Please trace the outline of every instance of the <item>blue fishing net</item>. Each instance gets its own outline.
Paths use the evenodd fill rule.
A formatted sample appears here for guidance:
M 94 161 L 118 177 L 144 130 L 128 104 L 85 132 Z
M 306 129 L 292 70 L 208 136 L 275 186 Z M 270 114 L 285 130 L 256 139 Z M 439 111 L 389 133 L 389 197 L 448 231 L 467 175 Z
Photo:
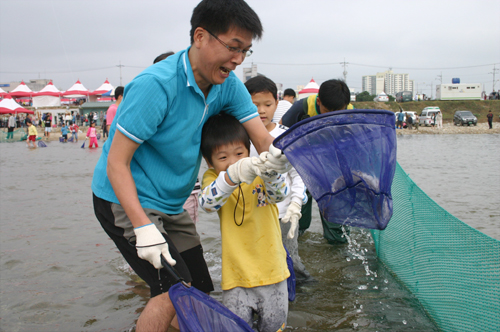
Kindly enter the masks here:
M 273 144 L 283 151 L 302 178 L 311 194 L 318 204 L 319 209 L 326 220 L 330 222 L 372 229 L 385 229 L 393 213 L 393 205 L 391 193 L 391 187 L 396 165 L 396 145 L 395 118 L 393 112 L 382 110 L 361 110 L 338 111 L 311 117 L 294 125 L 275 140 Z
M 179 323 L 180 331 L 201 332 L 254 332 L 247 323 L 213 298 L 193 287 L 185 287 L 182 283 L 178 283 L 169 288 L 169 294 L 176 311 Z
M 285 246 L 285 248 L 287 255 L 287 264 L 290 274 L 290 275 L 287 279 L 288 299 L 290 301 L 294 301 L 296 296 L 296 279 L 293 265 L 293 261 L 288 251 Z

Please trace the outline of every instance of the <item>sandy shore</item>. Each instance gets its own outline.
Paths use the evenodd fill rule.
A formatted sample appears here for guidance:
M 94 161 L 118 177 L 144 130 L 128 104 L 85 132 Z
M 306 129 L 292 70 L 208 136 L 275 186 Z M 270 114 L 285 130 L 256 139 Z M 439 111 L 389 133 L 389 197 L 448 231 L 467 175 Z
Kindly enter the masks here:
M 397 135 L 411 135 L 434 134 L 500 134 L 500 123 L 496 122 L 493 123 L 493 129 L 489 129 L 488 123 L 478 123 L 477 126 L 456 126 L 451 123 L 444 123 L 442 129 L 432 128 L 434 127 L 425 127 L 419 126 L 419 130 L 413 129 L 414 130 L 404 129 L 396 129 Z M 44 140 L 58 141 L 61 136 L 60 129 L 53 129 L 50 134 L 50 138 L 44 137 L 41 128 L 37 128 L 39 136 Z M 78 141 L 81 142 L 86 138 L 87 127 L 80 127 L 80 131 L 78 135 Z M 102 130 L 97 127 L 97 132 L 102 134 Z M 69 133 L 67 138 L 71 138 L 71 133 Z M 98 141 L 103 144 L 102 138 Z
M 439 129 L 431 127 L 425 127 L 419 126 L 418 130 L 398 129 L 396 131 L 398 135 L 431 134 L 500 134 L 500 123 L 494 121 L 493 125 L 493 129 L 489 129 L 488 123 L 478 123 L 477 126 L 456 126 L 451 123 L 444 123 L 442 129 Z

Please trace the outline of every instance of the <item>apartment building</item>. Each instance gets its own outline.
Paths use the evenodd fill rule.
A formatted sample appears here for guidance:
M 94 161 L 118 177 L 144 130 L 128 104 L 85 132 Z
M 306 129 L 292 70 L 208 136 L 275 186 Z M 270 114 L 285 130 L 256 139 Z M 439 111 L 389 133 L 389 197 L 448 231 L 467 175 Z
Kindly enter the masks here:
M 395 73 L 391 70 L 386 71 L 378 73 L 375 75 L 367 75 L 362 77 L 362 90 L 368 92 L 372 95 L 377 95 L 382 92 L 384 92 L 389 95 L 395 96 L 396 92 L 407 91 L 414 91 L 414 81 L 409 79 L 409 74 L 401 74 Z

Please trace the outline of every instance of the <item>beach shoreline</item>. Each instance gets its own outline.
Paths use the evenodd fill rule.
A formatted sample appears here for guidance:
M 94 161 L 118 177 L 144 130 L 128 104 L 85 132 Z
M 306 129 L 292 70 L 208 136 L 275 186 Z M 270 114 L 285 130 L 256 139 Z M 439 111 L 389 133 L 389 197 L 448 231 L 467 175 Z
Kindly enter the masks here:
M 493 123 L 493 128 L 489 129 L 488 123 L 479 123 L 475 126 L 457 126 L 452 123 L 448 122 L 449 123 L 443 123 L 443 129 L 438 129 L 434 127 L 430 127 L 419 126 L 417 131 L 415 128 L 411 130 L 407 129 L 396 129 L 397 135 L 414 135 L 429 134 L 433 135 L 444 134 L 500 134 L 500 127 L 499 123 Z
M 500 123 L 496 122 L 493 123 L 493 128 L 489 129 L 488 123 L 478 123 L 477 126 L 456 126 L 451 123 L 443 123 L 443 128 L 439 129 L 432 127 L 419 126 L 417 131 L 414 127 L 412 130 L 406 129 L 396 129 L 396 135 L 422 135 L 426 134 L 429 135 L 452 134 L 500 134 Z M 43 132 L 41 127 L 37 127 L 39 137 L 40 137 L 45 141 L 58 141 L 61 136 L 60 128 L 52 128 L 49 138 L 43 136 Z M 80 127 L 78 135 L 78 142 L 85 140 L 88 127 Z M 102 135 L 102 131 L 98 127 L 96 131 Z M 71 138 L 71 133 L 68 133 L 68 139 Z M 103 144 L 102 138 L 98 141 Z M 5 134 L 7 134 L 6 130 L 2 130 Z

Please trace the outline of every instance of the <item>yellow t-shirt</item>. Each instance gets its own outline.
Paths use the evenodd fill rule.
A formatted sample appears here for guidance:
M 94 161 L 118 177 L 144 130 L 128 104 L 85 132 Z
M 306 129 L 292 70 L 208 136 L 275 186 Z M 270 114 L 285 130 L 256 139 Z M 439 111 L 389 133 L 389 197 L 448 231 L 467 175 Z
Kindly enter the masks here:
M 34 125 L 30 125 L 32 126 L 29 126 L 29 136 L 33 135 L 37 136 L 37 131 L 35 126 Z
M 239 189 L 235 189 L 227 201 L 218 211 L 220 222 L 222 245 L 222 290 L 227 290 L 237 287 L 250 288 L 260 286 L 275 284 L 287 279 L 290 275 L 286 260 L 286 252 L 283 246 L 278 216 L 278 210 L 276 204 L 267 203 L 264 191 L 266 183 L 258 176 L 251 185 L 241 184 L 242 192 L 239 199 L 235 217 L 235 206 L 238 199 Z M 211 184 L 218 176 L 212 168 L 204 173 L 202 189 Z

